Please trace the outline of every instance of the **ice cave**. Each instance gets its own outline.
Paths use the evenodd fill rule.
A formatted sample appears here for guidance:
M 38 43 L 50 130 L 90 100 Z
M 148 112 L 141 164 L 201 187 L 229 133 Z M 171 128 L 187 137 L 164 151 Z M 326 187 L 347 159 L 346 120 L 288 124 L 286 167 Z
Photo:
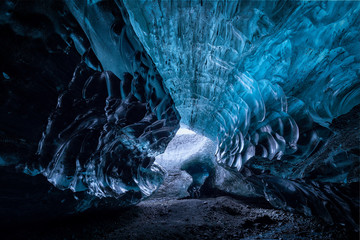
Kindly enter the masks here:
M 1 0 L 0 5 L 0 117 L 0 222 L 2 239 L 359 239 L 360 167 L 360 1 L 238 0 Z

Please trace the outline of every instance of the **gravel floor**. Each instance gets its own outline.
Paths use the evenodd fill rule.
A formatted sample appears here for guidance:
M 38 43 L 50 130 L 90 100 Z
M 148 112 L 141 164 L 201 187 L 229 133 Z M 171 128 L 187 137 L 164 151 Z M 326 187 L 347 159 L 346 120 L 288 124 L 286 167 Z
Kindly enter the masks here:
M 145 201 L 136 206 L 118 211 L 85 214 L 59 219 L 44 223 L 40 222 L 6 229 L 4 239 L 345 239 L 359 239 L 358 233 L 346 231 L 343 226 L 329 226 L 313 218 L 273 209 L 265 202 L 255 199 L 236 199 L 229 197 L 219 197 L 215 198 L 172 200 L 151 200 Z

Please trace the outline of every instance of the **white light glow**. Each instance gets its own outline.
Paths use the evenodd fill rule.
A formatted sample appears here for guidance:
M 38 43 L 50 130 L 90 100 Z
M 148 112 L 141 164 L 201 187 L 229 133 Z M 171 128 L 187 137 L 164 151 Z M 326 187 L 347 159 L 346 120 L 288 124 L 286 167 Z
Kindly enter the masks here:
M 186 128 L 181 128 L 177 131 L 176 135 L 191 135 L 196 134 L 196 133 Z
M 189 159 L 193 155 L 203 152 L 215 151 L 216 147 L 211 140 L 191 130 L 185 125 L 181 124 L 180 128 L 173 139 L 171 140 L 163 154 L 157 156 L 155 162 L 159 164 L 169 171 L 169 170 L 180 169 L 183 162 Z

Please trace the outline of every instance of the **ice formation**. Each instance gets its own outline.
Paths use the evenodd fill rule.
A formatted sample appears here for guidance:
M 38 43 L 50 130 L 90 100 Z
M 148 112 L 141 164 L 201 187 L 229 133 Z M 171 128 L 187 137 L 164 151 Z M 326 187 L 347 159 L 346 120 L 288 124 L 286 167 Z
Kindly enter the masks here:
M 128 192 L 141 193 L 139 199 L 150 196 L 162 181 L 163 174 L 161 168 L 153 164 L 155 156 L 163 151 L 170 140 L 177 130 L 179 117 L 171 99 L 163 85 L 161 78 L 150 59 L 137 44 L 129 27 L 125 27 L 118 33 L 111 32 L 107 35 L 98 32 L 104 39 L 112 37 L 116 41 L 126 46 L 123 55 L 116 55 L 117 74 L 120 78 L 108 71 L 93 71 L 86 63 L 86 52 L 83 56 L 84 60 L 75 71 L 68 88 L 59 98 L 57 107 L 54 113 L 50 116 L 47 128 L 39 144 L 38 154 L 40 159 L 40 167 L 36 167 L 35 171 L 40 171 L 56 186 L 61 189 L 69 188 L 75 192 L 86 191 L 90 194 L 99 197 L 118 197 Z M 107 24 L 113 16 L 107 13 L 102 15 L 103 21 L 94 21 L 103 30 L 108 30 L 112 27 Z M 102 14 L 94 11 L 94 17 L 89 7 L 86 23 L 91 24 L 93 19 L 98 19 L 96 14 Z M 26 168 L 25 171 L 33 172 L 32 169 Z M 95 55 L 98 50 L 94 45 Z M 85 5 L 82 11 L 87 11 Z
M 270 1 L 250 3 L 246 2 L 201 1 L 147 2 L 125 1 L 133 28 L 162 75 L 184 123 L 213 140 L 219 143 L 217 160 L 221 163 L 240 170 L 243 164 L 255 155 L 271 160 L 290 159 L 294 164 L 308 156 L 320 141 L 319 133 L 314 128 L 313 119 L 324 126 L 335 117 L 346 112 L 359 103 L 360 98 L 358 65 L 359 51 L 359 42 L 358 15 L 360 7 L 358 3 L 283 2 Z M 284 172 L 276 174 L 289 175 L 292 169 L 286 168 Z
M 87 42 L 83 34 L 75 35 L 75 30 L 68 26 L 69 33 L 62 33 L 64 38 L 68 37 L 81 56 L 81 61 L 76 67 L 71 80 L 58 99 L 56 107 L 50 115 L 45 129 L 39 142 L 37 151 L 32 158 L 24 161 L 20 166 L 26 174 L 32 175 L 43 174 L 48 181 L 61 190 L 69 189 L 74 192 L 85 192 L 89 196 L 79 201 L 78 210 L 85 210 L 93 205 L 96 198 L 104 199 L 111 198 L 118 199 L 118 206 L 136 203 L 152 194 L 162 182 L 165 173 L 162 168 L 154 163 L 155 156 L 163 152 L 166 146 L 178 129 L 180 117 L 167 90 L 163 84 L 162 79 L 151 60 L 137 40 L 130 26 L 125 24 L 119 9 L 112 12 L 104 11 L 96 5 L 77 2 L 67 2 L 80 23 L 89 24 L 82 26 L 92 45 L 91 49 L 86 47 Z M 98 59 L 103 60 L 102 56 L 117 68 L 112 72 L 103 70 L 111 68 L 105 63 L 100 63 Z M 100 35 L 105 40 L 98 45 L 92 37 L 98 39 Z M 7 157 L 4 165 L 11 165 L 12 158 Z M 88 30 L 97 28 L 108 33 Z M 115 58 L 111 59 L 111 54 L 116 51 Z M 105 43 L 117 42 L 110 46 Z M 96 21 L 101 17 L 103 21 Z M 91 24 L 98 25 L 91 28 Z
M 336 215 L 351 215 L 351 211 L 343 199 L 334 197 L 335 192 L 318 191 L 319 187 L 303 182 L 309 174 L 310 165 L 319 167 L 321 160 L 309 157 L 324 145 L 332 133 L 327 127 L 332 119 L 347 112 L 360 102 L 359 79 L 359 17 L 360 4 L 353 2 L 300 2 L 272 1 L 240 2 L 208 1 L 136 2 L 124 0 L 124 4 L 128 12 L 134 30 L 160 72 L 182 118 L 182 122 L 190 126 L 193 130 L 210 138 L 218 144 L 216 158 L 217 162 L 228 169 L 239 172 L 238 178 L 244 178 L 245 188 L 256 194 L 263 194 L 275 206 L 290 210 L 297 210 L 307 214 L 319 215 L 329 222 L 333 222 L 334 218 L 330 213 L 335 207 Z M 358 182 L 359 161 L 347 156 L 347 149 L 342 149 L 342 165 L 336 164 L 334 159 L 325 160 L 337 165 L 340 174 L 330 171 L 327 176 L 313 174 L 311 179 L 320 182 L 345 183 Z M 342 205 L 345 209 L 336 209 L 336 205 Z M 350 170 L 347 166 L 356 166 Z M 321 208 L 317 203 L 322 201 Z
M 10 1 L 1 2 L 0 26 L 6 34 L 0 35 L 7 45 L 12 46 L 10 39 L 14 39 L 14 50 L 2 49 L 2 56 L 10 55 L 3 64 L 1 110 L 2 116 L 0 164 L 4 169 L 16 169 L 30 175 L 42 175 L 59 190 L 72 190 L 81 203 L 76 211 L 94 207 L 101 200 L 106 206 L 108 198 L 115 199 L 115 206 L 133 204 L 151 195 L 164 180 L 165 170 L 154 161 L 156 156 L 163 152 L 179 127 L 180 118 L 191 130 L 208 138 L 212 145 L 186 157 L 183 164 L 163 163 L 164 167 L 174 164 L 192 176 L 191 188 L 199 189 L 209 175 L 213 175 L 213 186 L 234 194 L 263 196 L 276 207 L 320 216 L 330 223 L 337 220 L 356 225 L 351 212 L 358 207 L 358 199 L 353 202 L 350 189 L 359 182 L 359 157 L 351 150 L 340 147 L 325 159 L 316 156 L 334 134 L 329 125 L 333 119 L 348 112 L 360 102 L 360 2 L 284 1 L 125 1 L 74 0 L 61 2 L 55 1 L 31 6 L 25 2 L 17 5 Z M 20 59 L 16 47 L 23 44 L 25 55 Z M 26 73 L 32 71 L 39 72 L 38 78 Z M 213 145 L 217 145 L 216 155 L 212 153 Z M 20 109 L 21 104 L 30 106 Z M 16 81 L 27 83 L 21 86 Z

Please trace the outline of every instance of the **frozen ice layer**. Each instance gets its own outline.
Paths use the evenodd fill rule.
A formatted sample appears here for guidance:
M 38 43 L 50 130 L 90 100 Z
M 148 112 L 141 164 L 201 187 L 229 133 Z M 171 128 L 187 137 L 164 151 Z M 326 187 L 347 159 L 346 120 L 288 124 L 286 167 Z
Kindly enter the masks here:
M 325 126 L 335 117 L 347 112 L 360 102 L 359 81 L 359 32 L 359 4 L 354 2 L 306 2 L 258 1 L 254 2 L 180 1 L 170 1 L 150 2 L 124 1 L 132 25 L 143 46 L 155 63 L 167 86 L 184 123 L 218 143 L 219 150 L 217 156 L 218 162 L 232 168 L 240 170 L 244 163 L 256 155 L 271 160 L 286 158 L 302 159 L 312 153 L 321 139 L 312 122 Z M 285 172 L 281 175 L 289 175 Z
M 232 171 L 246 183 L 241 185 L 256 193 L 265 194 L 274 206 L 310 213 L 309 209 L 329 222 L 334 219 L 328 211 L 314 211 L 316 201 L 327 201 L 334 210 L 337 201 L 324 200 L 330 196 L 335 199 L 338 193 L 334 191 L 321 192 L 326 190 L 299 180 L 311 175 L 316 182 L 346 183 L 348 167 L 358 165 L 358 161 L 344 153 L 338 171 L 321 172 L 321 177 L 314 176 L 310 166 L 320 166 L 323 160 L 311 158 L 319 149 L 324 149 L 333 132 L 327 127 L 333 119 L 347 112 L 360 103 L 360 80 L 359 76 L 360 52 L 359 12 L 360 6 L 358 2 L 282 1 L 161 1 L 157 2 L 124 0 L 124 4 L 134 31 L 159 70 L 181 116 L 181 121 L 192 129 L 218 143 L 216 159 L 219 164 Z M 297 207 L 289 207 L 297 196 L 306 198 Z M 341 158 L 329 158 L 331 164 Z M 347 209 L 347 203 L 339 204 Z
M 0 101 L 0 170 L 4 172 L 6 189 L 15 189 L 22 193 L 2 200 L 10 202 L 18 196 L 36 196 L 31 199 L 53 199 L 49 209 L 63 201 L 71 199 L 64 213 L 82 211 L 99 206 L 110 208 L 138 203 L 158 190 L 157 194 L 198 197 L 203 186 L 242 196 L 263 196 L 275 207 L 319 216 L 331 224 L 336 221 L 353 226 L 357 225 L 353 212 L 358 210 L 359 169 L 359 147 L 346 138 L 357 139 L 355 122 L 358 118 L 360 99 L 360 32 L 359 2 L 287 1 L 97 1 L 76 0 L 72 1 L 19 2 L 0 1 L 0 39 L 5 47 L 1 48 Z M 352 110 L 343 124 L 351 124 L 354 131 L 341 138 L 332 122 Z M 32 175 L 37 184 L 28 184 L 32 190 L 41 185 L 41 193 L 25 194 L 22 187 Z M 174 181 L 165 181 L 165 188 L 159 188 L 167 173 Z M 180 120 L 187 128 L 178 130 Z M 52 184 L 54 191 L 47 191 Z
M 78 31 L 77 26 L 73 21 L 68 28 L 71 33 L 62 36 L 72 44 L 81 56 L 81 60 L 76 67 L 72 77 L 58 98 L 57 104 L 49 117 L 36 151 L 32 158 L 24 160 L 19 169 L 32 176 L 41 174 L 58 189 L 73 191 L 84 195 L 76 195 L 79 203 L 76 211 L 82 211 L 100 204 L 96 201 L 101 198 L 103 203 L 115 198 L 114 205 L 120 206 L 137 203 L 141 200 L 150 196 L 162 183 L 165 173 L 162 168 L 154 164 L 155 156 L 163 152 L 178 129 L 180 117 L 167 90 L 163 84 L 162 79 L 150 58 L 139 43 L 131 27 L 125 23 L 120 10 L 105 11 L 101 2 L 89 4 L 85 1 L 68 2 L 69 10 L 64 10 L 68 15 L 70 10 L 85 32 Z M 12 159 L 6 157 L 4 165 Z M 96 42 L 101 35 L 103 42 Z M 104 61 L 108 59 L 113 65 Z M 97 21 L 101 15 L 102 21 Z M 113 4 L 109 2 L 107 8 Z M 58 15 L 59 19 L 64 15 Z M 112 43 L 117 43 L 108 47 Z

